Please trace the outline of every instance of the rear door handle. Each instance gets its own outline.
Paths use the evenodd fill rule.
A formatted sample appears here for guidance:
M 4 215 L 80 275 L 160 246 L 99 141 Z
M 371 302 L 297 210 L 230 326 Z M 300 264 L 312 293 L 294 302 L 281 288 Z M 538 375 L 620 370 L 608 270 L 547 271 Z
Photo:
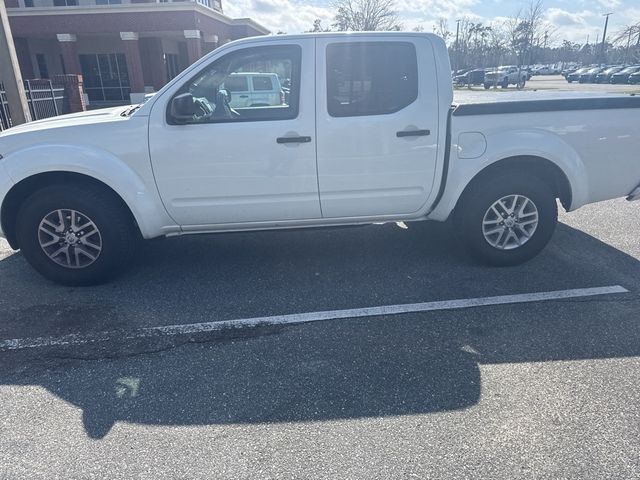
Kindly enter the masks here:
M 309 136 L 296 136 L 294 137 L 278 137 L 276 140 L 278 144 L 299 143 L 307 143 L 311 142 L 311 137 Z
M 426 136 L 430 135 L 430 130 L 426 129 L 422 129 L 424 130 L 405 130 L 396 132 L 396 136 L 400 138 L 404 137 L 415 136 Z

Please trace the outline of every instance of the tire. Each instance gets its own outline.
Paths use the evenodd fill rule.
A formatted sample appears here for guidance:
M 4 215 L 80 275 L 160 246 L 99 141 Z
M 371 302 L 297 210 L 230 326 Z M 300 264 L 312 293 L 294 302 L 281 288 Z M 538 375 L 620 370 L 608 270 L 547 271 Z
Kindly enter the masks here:
M 486 90 L 490 89 L 491 85 L 492 84 L 486 83 L 484 83 L 484 89 Z
M 505 79 L 501 84 L 501 88 L 506 89 L 508 88 L 509 84 L 509 83 L 508 79 Z
M 139 233 L 127 209 L 112 192 L 95 185 L 70 183 L 49 186 L 35 192 L 20 206 L 16 228 L 16 236 L 23 255 L 30 265 L 44 277 L 59 284 L 74 286 L 83 286 L 104 283 L 122 272 L 132 259 L 135 251 Z M 74 227 L 80 227 L 76 230 L 71 228 L 72 217 Z
M 517 85 L 517 89 L 521 89 L 520 90 L 524 88 L 526 84 L 526 79 L 524 78 L 522 78 L 520 82 Z
M 514 173 L 503 173 L 505 174 L 477 179 L 466 190 L 459 201 L 454 214 L 454 223 L 458 237 L 472 256 L 482 263 L 495 266 L 507 266 L 521 264 L 536 256 L 549 242 L 554 232 L 557 221 L 557 205 L 554 193 L 543 180 L 535 177 L 524 178 Z M 485 231 L 490 232 L 496 216 L 490 208 L 499 200 L 507 197 L 506 203 L 510 208 L 509 200 L 515 195 L 520 196 L 520 202 L 516 208 L 516 212 L 524 202 L 522 197 L 533 203 L 537 213 L 537 224 L 532 231 L 532 223 L 522 227 L 529 230 L 530 236 L 518 246 L 512 237 L 504 249 L 492 245 L 485 235 Z M 523 226 L 533 218 L 531 205 L 527 204 L 520 222 Z M 514 225 L 514 233 L 522 234 L 521 229 Z M 492 242 L 500 233 L 488 235 Z M 507 237 L 508 231 L 504 231 L 502 241 Z M 495 224 L 499 228 L 505 228 Z

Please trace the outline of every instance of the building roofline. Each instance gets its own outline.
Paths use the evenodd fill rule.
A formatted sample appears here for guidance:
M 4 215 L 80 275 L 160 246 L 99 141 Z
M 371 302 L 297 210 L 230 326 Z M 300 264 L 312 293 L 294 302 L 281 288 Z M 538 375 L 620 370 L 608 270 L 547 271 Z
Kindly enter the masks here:
M 166 3 L 141 3 L 98 5 L 35 7 L 11 7 L 7 8 L 8 17 L 23 17 L 38 16 L 95 14 L 118 13 L 139 13 L 160 12 L 193 11 L 197 12 L 231 26 L 249 26 L 267 36 L 271 31 L 251 18 L 232 18 L 218 11 L 195 2 L 168 2 Z

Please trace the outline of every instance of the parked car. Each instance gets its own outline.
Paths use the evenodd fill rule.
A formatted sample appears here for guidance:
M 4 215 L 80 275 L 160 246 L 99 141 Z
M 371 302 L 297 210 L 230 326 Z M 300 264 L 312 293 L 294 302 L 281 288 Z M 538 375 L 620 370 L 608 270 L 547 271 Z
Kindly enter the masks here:
M 559 73 L 557 69 L 552 66 L 539 66 L 532 69 L 532 75 L 555 75 Z
M 274 73 L 244 72 L 231 74 L 219 88 L 226 90 L 230 95 L 230 99 L 229 104 L 231 108 L 236 108 L 281 105 L 285 103 L 285 95 L 281 84 L 278 75 Z
M 631 66 L 627 67 L 620 71 L 610 76 L 610 84 L 627 84 L 629 80 L 630 75 L 639 71 L 640 71 L 640 65 Z
M 485 73 L 484 69 L 475 69 L 467 72 L 454 78 L 454 83 L 457 85 L 483 85 L 485 77 Z
M 626 67 L 620 66 L 613 66 L 605 69 L 601 72 L 596 75 L 595 83 L 609 83 L 611 76 L 616 73 L 620 71 Z
M 591 66 L 589 67 L 583 67 L 576 70 L 566 75 L 566 80 L 570 83 L 579 81 L 580 75 L 581 75 L 594 67 Z
M 628 83 L 631 84 L 640 84 L 640 70 L 635 73 L 631 74 L 629 77 Z
M 579 75 L 579 80 L 578 78 L 579 83 L 595 83 L 596 77 L 599 73 L 603 71 L 605 69 L 602 67 L 595 67 L 590 69 Z
M 516 265 L 538 254 L 552 237 L 557 220 L 557 198 L 569 212 L 589 203 L 628 195 L 629 200 L 640 197 L 640 164 L 629 152 L 640 152 L 640 137 L 637 132 L 640 97 L 557 98 L 529 101 L 500 100 L 490 103 L 453 104 L 448 51 L 443 40 L 429 33 L 364 33 L 258 36 L 227 43 L 186 69 L 143 105 L 84 112 L 12 127 L 0 133 L 0 224 L 2 234 L 42 276 L 65 285 L 84 285 L 106 281 L 131 263 L 138 239 L 189 234 L 426 220 L 451 221 L 461 240 L 475 258 L 492 265 Z M 231 109 L 224 88 L 235 73 L 259 68 L 291 79 L 290 105 Z
M 511 84 L 515 85 L 519 88 L 524 88 L 529 73 L 525 69 L 514 66 L 502 66 L 504 67 L 499 67 L 495 70 L 485 73 L 484 89 L 488 89 L 492 86 L 499 86 L 506 89 Z

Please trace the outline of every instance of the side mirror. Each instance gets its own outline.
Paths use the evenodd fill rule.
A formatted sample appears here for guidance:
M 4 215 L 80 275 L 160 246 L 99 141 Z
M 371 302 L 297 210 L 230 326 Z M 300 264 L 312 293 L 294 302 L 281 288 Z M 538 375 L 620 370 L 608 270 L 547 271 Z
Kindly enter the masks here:
M 184 93 L 174 97 L 171 101 L 171 115 L 175 120 L 184 121 L 188 121 L 193 120 L 193 117 L 196 112 L 195 111 L 193 97 L 191 93 Z

